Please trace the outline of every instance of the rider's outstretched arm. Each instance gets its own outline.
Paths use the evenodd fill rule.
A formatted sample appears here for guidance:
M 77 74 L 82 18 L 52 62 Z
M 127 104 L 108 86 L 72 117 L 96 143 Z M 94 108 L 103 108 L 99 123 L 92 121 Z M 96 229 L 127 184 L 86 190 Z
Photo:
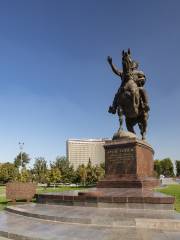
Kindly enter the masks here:
M 117 75 L 121 77 L 122 77 L 122 71 L 117 69 L 116 66 L 112 63 L 112 59 L 109 55 L 107 59 L 109 64 L 110 65 L 113 72 Z
M 122 75 L 122 71 L 117 69 L 114 64 L 109 65 L 111 66 L 113 72 L 117 75 L 121 77 Z

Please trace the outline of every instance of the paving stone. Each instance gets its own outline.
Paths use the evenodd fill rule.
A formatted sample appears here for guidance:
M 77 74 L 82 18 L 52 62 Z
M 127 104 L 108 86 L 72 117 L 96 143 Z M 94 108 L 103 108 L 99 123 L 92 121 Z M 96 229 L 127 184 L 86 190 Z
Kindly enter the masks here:
M 23 239 L 26 235 L 26 238 L 33 239 L 51 239 L 72 240 L 70 239 L 77 240 L 85 239 L 90 240 L 94 239 L 99 240 L 122 239 L 124 238 L 119 236 L 129 236 L 129 239 L 137 239 L 136 234 L 136 230 L 134 229 L 107 228 L 98 226 L 92 226 L 86 225 L 82 226 L 81 224 L 64 224 L 55 222 L 51 222 L 32 218 L 28 218 L 23 216 L 19 216 L 11 213 L 2 213 L 0 216 L 0 231 L 5 233 L 9 233 L 9 236 L 13 236 L 17 235 L 18 239 Z
M 178 232 L 174 232 L 170 231 L 170 232 L 165 231 L 164 233 L 168 238 L 168 240 L 179 240 L 180 238 L 179 233 Z
M 173 221 L 180 223 L 180 215 L 173 211 L 133 209 L 109 208 L 105 208 L 70 206 L 55 205 L 35 204 L 23 204 L 19 205 L 9 206 L 9 211 L 13 211 L 15 213 L 4 211 L 0 214 L 0 235 L 3 237 L 8 237 L 9 239 L 20 240 L 90 240 L 166 240 L 180 240 L 180 228 L 175 228 L 176 232 L 172 231 L 168 227 L 168 223 L 172 223 L 169 226 L 173 228 Z M 163 230 L 163 224 L 167 227 Z M 154 229 L 150 229 L 151 226 Z M 139 225 L 137 224 L 139 220 Z
M 112 208 L 104 208 L 90 207 L 92 208 L 77 206 L 65 206 L 61 205 L 27 204 L 22 204 L 24 205 L 11 206 L 7 207 L 7 210 L 15 213 L 27 216 L 45 219 L 61 221 L 65 218 L 68 219 L 78 219 L 83 221 L 87 221 L 89 223 L 96 218 L 105 218 L 107 217 L 111 219 L 117 220 L 121 220 L 126 218 L 137 219 L 135 218 L 142 219 L 140 218 L 153 219 L 171 219 L 180 220 L 180 214 L 178 214 L 174 211 L 155 210 L 135 209 Z

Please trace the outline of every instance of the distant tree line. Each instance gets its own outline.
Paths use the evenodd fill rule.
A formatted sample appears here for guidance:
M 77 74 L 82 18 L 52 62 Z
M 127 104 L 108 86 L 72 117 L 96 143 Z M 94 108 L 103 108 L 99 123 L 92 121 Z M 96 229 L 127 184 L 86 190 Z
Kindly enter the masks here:
M 8 163 L 10 162 L 0 164 L 0 183 L 4 184 L 10 181 L 33 182 L 41 183 L 49 185 L 51 184 L 66 183 L 76 183 L 84 185 L 93 185 L 103 177 L 105 172 L 104 168 L 104 164 L 93 166 L 90 160 L 87 165 L 79 165 L 78 169 L 74 170 L 73 166 L 69 164 L 69 162 L 66 157 L 62 156 L 58 156 L 55 160 L 48 165 L 47 161 L 42 157 L 35 158 L 35 162 L 32 168 L 27 168 L 27 164 L 29 163 L 31 159 L 27 153 L 24 152 L 17 155 L 13 163 Z
M 158 160 L 158 159 L 154 161 L 154 170 L 157 176 L 164 175 L 166 177 L 175 177 L 174 165 L 173 164 L 172 160 L 169 158 L 164 158 L 166 159 Z M 175 162 L 176 174 L 177 177 L 180 177 L 180 160 L 176 160 Z

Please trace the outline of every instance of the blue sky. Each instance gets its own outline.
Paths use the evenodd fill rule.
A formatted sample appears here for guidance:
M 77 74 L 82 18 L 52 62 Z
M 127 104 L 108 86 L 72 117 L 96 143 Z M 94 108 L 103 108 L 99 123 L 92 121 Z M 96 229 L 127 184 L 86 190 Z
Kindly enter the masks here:
M 147 139 L 154 148 L 156 158 L 170 157 L 175 160 L 180 158 L 180 79 L 179 75 L 180 65 L 179 57 L 180 53 L 180 0 L 129 1 L 113 0 L 93 0 L 89 1 L 81 0 L 25 0 L 0 0 L 0 150 L 0 162 L 12 161 L 19 151 L 18 146 L 18 141 L 26 143 L 24 149 L 32 158 L 42 156 L 51 162 L 58 155 L 64 155 L 66 151 L 65 141 L 69 138 L 88 138 L 111 137 L 118 127 L 118 118 L 106 112 L 121 81 L 112 72 L 106 61 L 106 56 L 111 55 L 115 64 L 121 68 L 121 51 L 130 47 L 132 51 L 132 57 L 140 63 L 140 67 L 147 76 L 146 88 L 149 94 L 151 108 Z

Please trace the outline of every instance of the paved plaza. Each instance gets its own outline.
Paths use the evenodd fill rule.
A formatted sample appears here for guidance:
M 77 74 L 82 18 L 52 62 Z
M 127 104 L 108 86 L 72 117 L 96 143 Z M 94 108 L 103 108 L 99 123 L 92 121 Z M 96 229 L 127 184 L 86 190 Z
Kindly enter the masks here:
M 85 239 L 90 240 L 94 239 L 99 240 L 160 240 L 180 240 L 180 215 L 174 211 L 133 209 L 111 208 L 84 207 L 76 206 L 52 205 L 40 204 L 24 204 L 18 205 L 9 206 L 5 211 L 0 214 L 0 236 L 11 239 L 28 240 L 41 240 L 46 239 L 51 240 L 80 240 Z

